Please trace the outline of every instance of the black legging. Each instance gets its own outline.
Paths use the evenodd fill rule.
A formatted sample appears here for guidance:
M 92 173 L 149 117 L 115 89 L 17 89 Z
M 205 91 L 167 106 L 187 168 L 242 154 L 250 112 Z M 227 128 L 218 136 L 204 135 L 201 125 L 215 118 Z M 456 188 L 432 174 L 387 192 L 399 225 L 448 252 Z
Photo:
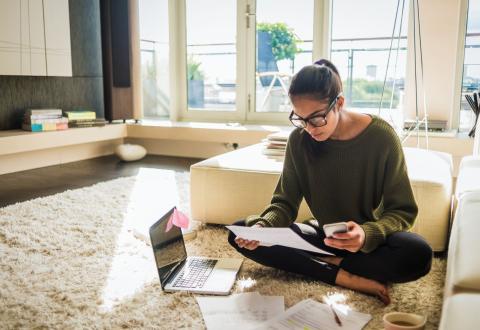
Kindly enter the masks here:
M 317 258 L 322 255 L 301 250 L 277 245 L 268 247 L 260 246 L 253 250 L 241 248 L 234 241 L 236 237 L 231 231 L 227 240 L 242 255 L 263 265 L 291 272 L 309 276 L 332 285 L 335 284 L 336 277 L 340 268 L 350 273 L 385 283 L 391 282 L 396 283 L 406 282 L 415 280 L 427 274 L 430 270 L 432 258 L 432 249 L 422 237 L 416 234 L 408 232 L 399 232 L 389 235 L 385 243 L 370 253 L 359 252 L 355 253 L 326 246 L 323 241 L 325 237 L 323 231 L 307 224 L 293 223 L 290 228 L 308 242 L 317 247 L 333 253 L 337 256 L 343 258 L 339 266 L 328 264 Z M 245 226 L 245 221 L 241 220 L 233 224 L 239 226 Z

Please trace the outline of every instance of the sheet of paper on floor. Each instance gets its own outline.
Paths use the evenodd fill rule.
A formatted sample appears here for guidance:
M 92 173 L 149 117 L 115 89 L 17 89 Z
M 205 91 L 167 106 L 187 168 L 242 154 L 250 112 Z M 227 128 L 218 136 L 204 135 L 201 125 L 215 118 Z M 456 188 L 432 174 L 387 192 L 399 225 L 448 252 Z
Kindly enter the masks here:
M 261 228 L 255 227 L 233 226 L 225 226 L 237 236 L 246 239 L 259 241 L 261 245 L 266 246 L 279 245 L 325 254 L 332 255 L 334 254 L 318 248 L 303 239 L 297 234 L 289 228 Z
M 283 313 L 265 322 L 255 329 L 261 330 L 266 329 L 284 330 L 303 329 L 331 329 L 354 330 L 360 330 L 372 319 L 371 315 L 350 310 L 345 313 L 337 312 L 342 324 L 340 327 L 336 322 L 333 313 L 329 305 L 321 303 L 311 299 L 306 299 L 293 306 Z
M 240 329 L 244 330 L 253 328 L 273 317 L 284 312 L 284 296 L 263 296 L 256 292 L 242 293 L 233 295 L 226 297 L 202 297 L 196 296 L 197 303 L 199 304 L 207 329 L 211 330 L 218 329 Z

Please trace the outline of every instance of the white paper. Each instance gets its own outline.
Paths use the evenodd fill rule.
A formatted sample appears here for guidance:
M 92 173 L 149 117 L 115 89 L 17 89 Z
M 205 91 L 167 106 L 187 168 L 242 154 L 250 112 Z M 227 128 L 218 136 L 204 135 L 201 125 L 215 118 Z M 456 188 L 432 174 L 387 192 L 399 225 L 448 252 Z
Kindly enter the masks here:
M 311 299 L 306 299 L 295 305 L 282 314 L 267 321 L 255 329 L 261 330 L 268 329 L 282 330 L 327 329 L 358 330 L 362 329 L 371 319 L 371 315 L 350 310 L 345 314 L 337 312 L 342 324 L 340 327 L 336 322 L 329 305 L 320 303 Z
M 335 255 L 331 253 L 316 247 L 303 239 L 297 234 L 289 228 L 273 228 L 269 227 L 265 228 L 238 226 L 225 226 L 237 236 L 249 240 L 256 240 L 260 242 L 260 245 L 265 246 L 280 245 L 304 250 L 319 253 L 330 255 Z
M 251 293 L 243 293 L 234 295 L 227 297 L 195 297 L 200 307 L 207 329 L 211 330 L 220 329 L 237 329 L 245 330 L 254 328 L 261 324 L 265 321 L 274 317 L 284 312 L 284 296 L 262 296 L 257 292 Z

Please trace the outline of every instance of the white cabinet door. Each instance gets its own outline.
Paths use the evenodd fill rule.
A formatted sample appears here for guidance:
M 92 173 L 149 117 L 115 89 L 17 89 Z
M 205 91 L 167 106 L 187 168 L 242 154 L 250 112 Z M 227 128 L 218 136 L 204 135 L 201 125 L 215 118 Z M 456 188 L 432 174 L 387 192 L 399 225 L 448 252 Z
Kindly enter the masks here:
M 70 39 L 69 6 L 68 0 L 43 0 L 44 12 L 45 36 L 47 71 L 47 76 L 72 76 L 71 50 Z
M 72 76 L 69 12 L 69 0 L 0 0 L 0 75 L 67 76 Z
M 44 31 L 43 8 L 43 4 L 42 0 L 29 0 L 29 16 L 30 48 L 30 60 L 31 76 L 46 76 L 47 73 L 46 68 L 45 37 Z
M 21 59 L 20 57 L 21 65 L 21 75 L 31 75 L 30 56 L 30 41 L 29 18 L 29 0 L 20 0 L 20 28 L 21 42 L 20 49 Z
M 21 33 L 21 2 L 16 0 L 0 0 L 0 75 L 20 75 L 22 71 L 21 56 L 21 40 L 22 42 Z

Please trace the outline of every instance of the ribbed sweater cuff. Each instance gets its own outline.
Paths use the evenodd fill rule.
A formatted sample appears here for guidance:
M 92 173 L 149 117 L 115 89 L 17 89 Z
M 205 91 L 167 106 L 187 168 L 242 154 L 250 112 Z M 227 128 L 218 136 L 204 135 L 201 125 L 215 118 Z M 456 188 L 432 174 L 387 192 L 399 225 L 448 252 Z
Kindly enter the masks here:
M 368 222 L 361 225 L 360 225 L 364 231 L 365 233 L 365 241 L 363 246 L 360 250 L 365 253 L 369 253 L 376 249 L 380 244 L 384 243 L 385 239 L 384 235 L 383 234 L 378 228 L 375 223 L 368 223 Z
M 247 226 L 249 227 L 254 225 L 258 223 L 263 226 L 266 227 L 271 227 L 271 225 L 265 221 L 262 217 L 255 215 L 256 216 L 251 216 L 247 217 L 245 221 Z
M 259 223 L 264 226 L 267 227 L 278 227 L 279 225 L 279 220 L 277 215 L 273 212 L 268 212 L 262 216 L 260 216 L 256 215 L 247 217 L 246 221 L 246 225 L 248 226 L 252 226 L 257 223 Z

